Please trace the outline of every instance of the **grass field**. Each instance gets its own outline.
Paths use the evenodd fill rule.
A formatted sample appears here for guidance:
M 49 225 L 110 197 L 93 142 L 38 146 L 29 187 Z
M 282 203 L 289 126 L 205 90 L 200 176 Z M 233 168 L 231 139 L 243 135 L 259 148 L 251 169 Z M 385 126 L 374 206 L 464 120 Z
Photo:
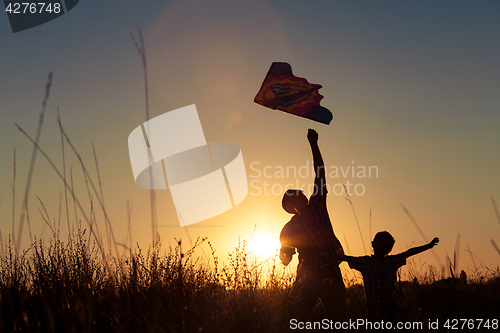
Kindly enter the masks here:
M 278 263 L 270 265 L 270 270 L 266 276 L 260 264 L 252 260 L 243 243 L 229 255 L 228 265 L 221 268 L 213 251 L 211 263 L 191 257 L 193 248 L 183 252 L 181 241 L 175 248 L 161 249 L 158 241 L 145 253 L 138 248 L 121 257 L 103 253 L 95 241 L 90 241 L 86 230 L 77 227 L 66 242 L 61 241 L 55 232 L 51 240 L 38 240 L 17 257 L 11 243 L 7 244 L 0 260 L 0 293 L 2 310 L 0 320 L 0 330 L 4 332 L 197 332 L 283 332 L 289 325 L 289 314 L 292 301 L 289 294 L 294 277 L 288 274 L 278 273 Z M 458 278 L 439 279 L 431 270 L 422 276 L 414 276 L 412 281 L 399 281 L 401 313 L 398 321 L 420 321 L 427 325 L 428 321 L 438 319 L 443 323 L 448 319 L 498 319 L 500 304 L 500 275 L 498 271 L 479 272 L 468 278 L 463 274 Z M 347 281 L 347 314 L 351 319 L 366 318 L 363 288 L 359 281 Z M 310 321 L 320 320 L 325 316 L 319 303 L 311 315 Z

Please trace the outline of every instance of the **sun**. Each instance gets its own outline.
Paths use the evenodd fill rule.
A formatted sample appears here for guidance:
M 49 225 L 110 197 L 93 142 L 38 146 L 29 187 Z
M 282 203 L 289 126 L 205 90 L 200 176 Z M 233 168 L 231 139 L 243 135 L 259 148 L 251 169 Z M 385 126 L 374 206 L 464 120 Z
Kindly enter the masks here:
M 251 242 L 251 249 L 252 253 L 256 255 L 260 259 L 264 259 L 270 258 L 275 256 L 277 251 L 280 247 L 280 243 L 277 237 L 269 234 L 259 234 L 254 236 Z

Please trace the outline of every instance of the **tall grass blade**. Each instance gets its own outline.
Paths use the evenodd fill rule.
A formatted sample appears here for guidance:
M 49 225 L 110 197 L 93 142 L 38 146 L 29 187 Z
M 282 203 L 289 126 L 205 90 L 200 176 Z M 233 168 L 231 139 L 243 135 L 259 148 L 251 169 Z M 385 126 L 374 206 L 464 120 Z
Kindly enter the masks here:
M 16 148 L 14 147 L 13 167 L 13 181 L 12 186 L 13 198 L 12 217 L 12 235 L 15 240 L 15 210 L 16 198 L 15 194 L 16 190 Z
M 64 137 L 62 127 L 61 117 L 60 116 L 59 109 L 57 106 L 57 119 L 60 131 L 61 143 L 62 158 L 63 168 L 63 179 L 65 183 L 66 181 L 66 161 L 65 156 Z M 67 189 L 65 186 L 64 190 L 65 202 L 66 214 L 68 231 L 69 233 L 71 229 L 70 226 L 69 209 L 68 200 Z M 75 222 L 78 223 L 78 221 Z
M 494 242 L 493 238 L 490 238 L 490 240 L 493 246 L 499 255 L 500 255 L 500 249 L 497 245 L 495 241 Z
M 132 238 L 131 223 L 132 210 L 132 206 L 129 202 L 129 200 L 128 198 L 126 202 L 127 208 L 127 222 L 128 220 L 127 232 L 125 240 L 125 244 L 127 243 L 127 239 L 129 239 L 130 247 L 131 250 L 133 246 Z
M 369 230 L 370 228 L 369 234 L 370 238 L 369 239 L 371 242 L 372 238 L 372 210 L 370 206 L 369 221 Z
M 44 204 L 42 200 L 37 196 L 36 196 L 40 203 L 41 204 L 41 208 L 39 208 L 39 211 L 42 218 L 46 224 L 47 225 L 48 225 L 51 230 L 53 236 L 55 236 L 56 233 L 50 222 L 50 217 Z
M 368 254 L 362 234 L 361 230 L 357 217 L 356 213 L 354 209 L 353 204 L 350 198 L 349 194 L 345 185 L 343 185 L 347 196 L 345 199 L 350 203 L 357 225 L 361 239 L 363 246 L 365 254 Z
M 20 254 L 19 253 L 22 239 L 23 227 L 25 216 L 28 209 L 28 199 L 32 177 L 34 169 L 37 152 L 37 147 L 40 139 L 44 118 L 46 107 L 47 102 L 50 95 L 50 90 L 52 82 L 52 72 L 49 72 L 48 77 L 48 82 L 46 86 L 45 95 L 42 104 L 42 108 L 40 113 L 36 136 L 34 141 L 35 145 L 33 149 L 28 174 L 27 181 L 25 189 L 22 209 L 18 229 L 18 238 L 15 242 L 16 253 Z
M 85 182 L 87 186 L 87 192 L 90 199 L 90 191 L 88 187 L 89 182 L 93 191 L 97 198 L 99 204 L 104 214 L 106 228 L 111 228 L 109 232 L 110 232 L 112 240 L 116 242 L 114 234 L 112 230 L 110 220 L 104 205 L 103 197 L 99 194 L 102 194 L 102 186 L 100 193 L 98 192 L 96 187 L 85 165 L 81 156 L 75 148 L 66 132 L 65 133 L 64 128 L 61 128 L 62 133 L 67 142 L 75 155 L 78 159 L 81 165 L 83 171 Z M 96 162 L 97 170 L 99 180 L 100 182 L 100 176 L 97 161 Z M 94 149 L 94 155 L 95 159 L 97 159 L 96 155 Z M 117 251 L 117 247 L 115 245 L 115 251 Z M 97 223 L 96 225 L 96 229 L 98 232 Z
M 469 252 L 471 259 L 472 262 L 475 270 L 477 271 L 477 266 L 474 259 L 474 256 L 473 256 L 469 246 L 469 244 L 467 244 L 467 252 Z
M 107 231 L 110 233 L 107 237 L 109 241 L 109 247 L 111 250 L 111 240 L 113 241 L 115 249 L 116 254 L 118 255 L 119 254 L 116 240 L 112 226 L 105 207 L 104 197 L 102 185 L 99 168 L 98 161 L 93 141 L 92 142 L 92 146 L 98 179 L 99 187 L 102 203 L 101 207 L 102 207 L 103 212 L 105 220 L 105 224 L 107 225 Z M 108 236 L 111 235 L 111 237 Z
M 3 237 L 1 230 L 0 231 L 0 248 L 1 252 L 0 256 L 2 256 L 3 257 L 5 253 L 4 250 L 5 252 L 4 248 Z
M 72 169 L 72 164 L 70 167 L 70 173 L 71 187 L 73 190 L 72 195 L 74 212 L 75 214 L 75 223 L 79 223 L 77 208 L 76 201 L 75 192 L 74 188 L 75 189 L 74 185 Z M 65 182 L 64 178 L 63 177 L 63 182 Z
M 132 34 L 130 36 L 138 52 L 141 57 L 143 68 L 144 80 L 145 96 L 145 100 L 146 122 L 150 120 L 149 107 L 149 101 L 147 69 L 146 53 L 144 41 L 142 32 L 138 27 L 138 31 L 140 42 L 140 47 Z M 152 242 L 155 243 L 155 238 L 157 234 L 157 218 L 156 199 L 156 195 L 153 189 L 153 177 L 152 172 L 149 173 L 150 179 L 150 204 L 151 212 L 152 234 Z M 148 138 L 150 132 L 149 123 L 147 123 L 145 130 Z M 149 143 L 148 139 L 147 142 Z
M 454 267 L 448 254 L 447 251 L 445 251 L 446 255 L 447 265 L 450 273 L 450 277 L 453 278 L 455 277 L 454 271 Z
M 346 247 L 348 256 L 349 255 L 353 254 L 352 253 L 349 247 L 349 245 L 347 239 L 345 235 L 345 231 L 343 234 L 344 240 Z
M 491 197 L 491 199 L 493 206 L 497 219 L 500 225 L 500 214 L 494 198 L 495 197 Z
M 65 185 L 73 196 L 75 202 L 83 216 L 88 225 L 90 226 L 90 221 L 85 212 L 78 199 L 75 195 L 73 190 L 65 180 L 63 176 L 50 158 L 34 140 L 17 124 L 13 124 L 21 131 L 36 148 L 45 158 Z M 104 250 L 99 242 L 99 237 L 94 233 L 95 240 L 98 240 L 98 245 L 101 251 L 104 253 Z
M 460 241 L 461 235 L 459 234 L 458 233 L 457 237 L 454 254 L 454 261 L 455 275 L 458 275 L 458 271 L 460 252 Z

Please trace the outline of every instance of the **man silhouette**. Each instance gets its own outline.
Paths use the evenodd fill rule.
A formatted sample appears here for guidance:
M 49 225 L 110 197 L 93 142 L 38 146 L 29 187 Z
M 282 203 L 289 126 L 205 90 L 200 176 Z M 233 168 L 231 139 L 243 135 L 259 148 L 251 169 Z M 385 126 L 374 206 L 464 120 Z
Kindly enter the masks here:
M 318 145 L 318 135 L 315 130 L 309 129 L 307 136 L 312 152 L 315 171 L 314 192 L 308 200 L 302 191 L 293 189 L 287 190 L 283 197 L 282 203 L 283 209 L 294 216 L 283 228 L 280 235 L 281 248 L 280 253 L 280 259 L 285 266 L 289 264 L 297 249 L 299 256 L 299 263 L 297 269 L 297 276 L 292 289 L 292 295 L 296 300 L 295 307 L 292 313 L 292 318 L 303 322 L 314 307 L 318 297 L 321 299 L 328 319 L 340 321 L 345 318 L 345 288 L 337 261 L 332 258 L 334 254 L 343 254 L 343 249 L 333 231 L 326 205 L 327 192 L 325 167 Z

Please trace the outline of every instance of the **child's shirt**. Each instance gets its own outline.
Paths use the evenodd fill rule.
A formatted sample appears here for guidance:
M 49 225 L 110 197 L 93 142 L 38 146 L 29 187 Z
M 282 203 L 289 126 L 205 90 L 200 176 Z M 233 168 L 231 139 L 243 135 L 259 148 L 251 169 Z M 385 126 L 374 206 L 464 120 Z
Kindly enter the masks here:
M 402 266 L 406 264 L 406 257 L 402 254 L 390 255 L 380 258 L 373 256 L 351 257 L 348 262 L 350 268 L 360 271 L 363 277 L 364 282 L 367 305 L 373 305 L 385 302 L 391 302 L 395 300 L 396 292 L 397 270 Z

